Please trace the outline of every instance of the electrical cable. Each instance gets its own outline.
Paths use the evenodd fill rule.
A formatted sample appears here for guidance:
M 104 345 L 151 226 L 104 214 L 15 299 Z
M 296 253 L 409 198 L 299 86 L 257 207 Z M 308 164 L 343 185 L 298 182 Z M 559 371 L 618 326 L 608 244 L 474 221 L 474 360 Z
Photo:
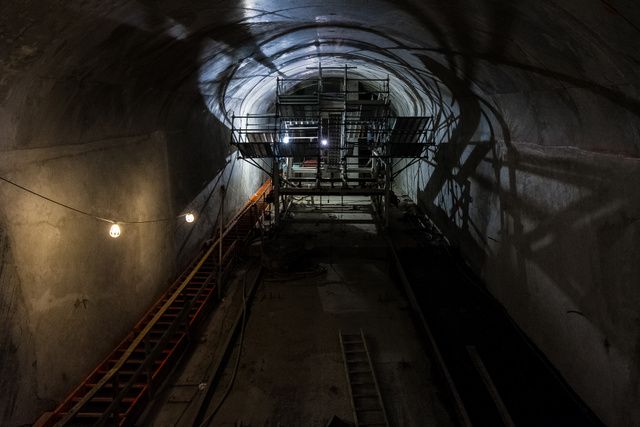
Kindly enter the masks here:
M 155 223 L 172 221 L 175 218 L 163 218 L 147 220 L 135 220 L 131 221 L 119 220 L 113 220 L 90 213 L 58 201 L 32 190 L 4 177 L 0 176 L 0 181 L 4 182 L 20 189 L 28 193 L 54 204 L 80 214 L 102 221 L 114 224 L 136 224 Z M 177 217 L 185 216 L 183 214 Z
M 226 329 L 228 320 L 231 313 L 231 309 L 227 309 L 218 329 L 216 335 L 213 339 L 209 338 L 208 341 L 215 343 L 215 347 L 221 342 L 223 338 L 223 334 Z M 185 406 L 182 410 L 180 414 L 173 424 L 173 427 L 177 427 L 183 425 L 181 422 L 184 416 L 191 407 L 195 401 L 194 397 L 198 394 L 197 390 L 194 395 Z M 209 373 L 213 368 L 214 363 L 217 361 L 213 357 L 208 364 L 204 371 Z M 206 384 L 206 379 L 203 378 L 199 384 Z M 232 304 L 229 305 L 232 307 Z M 244 287 L 244 281 L 243 284 Z
M 227 322 L 229 318 L 230 314 L 230 310 L 227 310 L 223 318 L 220 323 L 220 326 L 217 331 L 215 336 L 208 339 L 211 343 L 216 343 L 216 347 L 222 340 L 223 338 L 223 332 L 227 326 Z M 183 425 L 181 422 L 184 416 L 190 408 L 194 401 L 195 396 L 200 392 L 196 389 L 195 393 L 184 407 L 177 418 L 173 423 L 173 427 L 177 427 Z M 215 359 L 211 359 L 206 368 L 205 372 L 211 371 L 215 362 Z M 204 380 L 199 384 L 206 384 Z
M 41 198 L 57 205 L 81 214 L 97 219 L 104 221 L 111 222 L 109 220 L 81 210 L 57 201 L 38 193 L 12 181 L 4 177 L 0 176 L 0 180 L 5 182 L 18 188 L 26 192 Z
M 231 378 L 220 400 L 212 411 L 203 421 L 198 427 L 207 427 L 221 407 L 228 396 L 235 382 L 241 358 L 243 347 L 244 336 L 246 324 L 247 307 L 246 300 L 246 275 L 243 281 L 242 293 L 243 303 L 242 321 L 240 333 L 240 337 L 238 347 L 238 351 L 234 367 Z
M 224 175 L 228 165 L 233 162 L 231 160 L 227 160 L 218 175 L 206 199 L 202 205 L 198 212 L 198 216 L 202 216 L 209 203 L 215 192 L 219 188 L 218 186 L 221 180 Z M 177 251 L 177 255 L 180 256 L 185 248 L 194 230 L 192 227 Z M 229 179 L 227 180 L 227 184 L 226 188 L 228 188 L 228 184 L 235 165 L 234 161 L 231 170 Z M 218 216 L 216 218 L 214 228 L 215 229 L 217 225 L 220 212 L 218 212 Z
M 218 185 L 224 175 L 227 166 L 231 163 L 233 163 L 229 172 L 224 188 L 228 188 L 230 182 L 232 177 L 236 162 L 228 161 L 214 184 L 205 204 L 207 204 L 216 189 L 220 188 Z M 243 301 L 241 333 L 241 344 L 243 340 L 245 323 L 246 309 L 246 276 L 243 282 L 243 286 L 242 290 L 243 294 Z M 223 204 L 221 202 L 220 205 L 213 228 L 214 230 L 214 235 L 211 240 L 215 239 L 215 232 L 219 229 L 219 225 L 223 215 L 222 208 Z M 193 398 L 186 406 L 181 413 L 173 426 L 177 426 L 187 411 L 191 406 L 194 401 Z M 212 359 L 206 369 L 207 372 L 211 370 L 214 360 Z M 219 335 L 221 335 L 224 328 L 224 322 L 227 318 L 223 319 L 223 324 L 219 331 Z M 227 192 L 223 192 L 222 198 L 226 197 Z M 206 418 L 202 425 L 207 424 Z M 200 210 L 200 215 L 204 208 Z M 211 416 L 215 415 L 215 411 Z M 217 411 L 218 407 L 214 410 Z M 238 359 L 240 356 L 239 352 Z

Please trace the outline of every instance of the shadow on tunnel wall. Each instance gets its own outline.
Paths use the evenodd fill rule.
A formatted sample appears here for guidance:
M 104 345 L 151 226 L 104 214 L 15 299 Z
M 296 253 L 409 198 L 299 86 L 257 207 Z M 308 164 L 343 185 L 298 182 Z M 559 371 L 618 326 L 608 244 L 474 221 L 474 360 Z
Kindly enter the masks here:
M 433 72 L 451 92 L 451 98 L 460 108 L 449 129 L 446 141 L 438 145 L 432 164 L 409 169 L 410 180 L 418 183 L 416 196 L 420 205 L 481 276 L 511 314 L 518 313 L 517 320 L 577 391 L 607 423 L 617 426 L 621 419 L 638 415 L 633 403 L 639 392 L 640 337 L 637 310 L 640 294 L 632 285 L 640 276 L 637 260 L 640 256 L 640 196 L 632 182 L 638 178 L 638 166 L 634 159 L 569 147 L 548 147 L 512 142 L 513 121 L 504 117 L 499 98 L 474 93 L 470 86 L 477 61 L 529 72 L 537 78 L 566 82 L 614 104 L 636 117 L 640 115 L 640 102 L 628 95 L 587 80 L 509 60 L 500 54 L 498 44 L 487 53 L 475 54 L 471 51 L 439 51 L 452 59 L 449 68 L 421 54 L 425 67 Z M 526 306 L 545 304 L 555 296 L 535 294 L 548 286 L 564 298 L 559 304 L 564 312 L 554 314 L 554 319 L 565 317 L 561 325 L 534 318 L 544 312 Z M 590 326 L 580 327 L 574 342 L 560 343 L 566 336 L 568 317 L 577 314 Z M 579 355 L 585 345 L 593 352 L 584 358 Z M 593 378 L 584 379 L 583 369 L 593 370 Z M 567 104 L 567 109 L 577 116 L 581 113 Z M 604 388 L 598 382 L 606 379 L 610 385 Z M 556 329 L 544 330 L 543 323 Z M 572 367 L 575 357 L 581 362 Z M 591 336 L 581 335 L 587 329 Z M 629 373 L 624 366 L 633 366 Z
M 78 84 L 70 88 L 63 82 L 55 99 L 73 99 L 72 106 L 57 123 L 81 123 L 82 130 L 68 134 L 66 140 L 85 142 L 89 128 L 112 132 L 106 138 L 128 134 L 148 134 L 159 131 L 165 144 L 172 208 L 177 215 L 202 191 L 210 189 L 212 180 L 217 181 L 201 206 L 190 206 L 205 214 L 208 203 L 217 200 L 212 195 L 223 182 L 218 182 L 222 172 L 230 163 L 229 124 L 221 120 L 229 113 L 226 103 L 228 84 L 244 61 L 250 58 L 272 71 L 277 71 L 275 65 L 265 56 L 244 17 L 239 17 L 234 7 L 215 7 L 216 21 L 226 25 L 190 28 L 198 17 L 190 5 L 164 11 L 150 2 L 132 2 L 121 6 L 123 10 L 109 14 L 116 26 L 94 51 L 99 53 L 85 60 L 68 73 Z M 182 260 L 190 256 L 181 253 L 192 237 L 193 227 L 178 245 Z M 27 145 L 31 134 L 26 126 L 22 141 Z M 56 129 L 60 135 L 69 129 Z

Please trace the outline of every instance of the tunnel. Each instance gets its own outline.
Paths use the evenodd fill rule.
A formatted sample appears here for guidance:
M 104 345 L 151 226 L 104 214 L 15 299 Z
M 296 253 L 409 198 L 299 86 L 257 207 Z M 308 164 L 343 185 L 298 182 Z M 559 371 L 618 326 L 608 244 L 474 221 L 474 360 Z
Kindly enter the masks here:
M 634 426 L 640 422 L 640 6 L 626 0 L 412 0 L 326 1 L 254 0 L 220 1 L 77 0 L 36 2 L 4 0 L 0 6 L 0 274 L 0 425 L 30 426 L 54 412 L 131 331 L 145 330 L 139 322 L 174 283 L 179 283 L 207 248 L 222 261 L 223 227 L 245 221 L 252 234 L 234 275 L 236 294 L 219 295 L 204 328 L 214 328 L 220 310 L 248 297 L 255 276 L 241 261 L 258 256 L 267 268 L 295 262 L 311 280 L 326 280 L 312 292 L 326 310 L 343 320 L 349 303 L 388 281 L 368 305 L 349 310 L 363 317 L 372 303 L 380 313 L 363 323 L 369 354 L 391 425 L 499 425 L 474 415 L 475 407 L 489 407 L 504 425 L 587 425 Z M 346 194 L 332 183 L 304 195 L 270 150 L 294 138 L 306 138 L 299 121 L 265 144 L 242 145 L 238 138 L 254 119 L 263 124 L 277 118 L 285 96 L 317 96 L 319 84 L 354 89 L 360 106 L 383 100 L 395 127 L 419 125 L 420 149 L 387 154 L 382 163 L 385 183 L 378 192 Z M 239 420 L 251 413 L 307 414 L 327 410 L 316 418 L 283 418 L 283 425 L 319 425 L 353 418 L 339 352 L 350 342 L 334 323 L 295 325 L 310 295 L 272 271 L 256 285 L 255 303 L 277 305 L 261 313 L 257 304 L 230 346 L 246 335 L 248 348 L 237 359 L 245 381 L 258 381 L 270 353 L 279 365 L 281 386 L 263 395 L 229 396 L 239 410 L 222 412 Z M 336 372 L 324 369 L 322 355 L 310 355 L 296 366 L 296 344 L 287 340 L 296 328 L 334 363 Z M 381 218 L 371 234 L 339 220 L 362 204 Z M 182 396 L 176 385 L 186 357 L 171 359 L 171 372 L 156 395 Z M 137 418 L 138 425 L 192 425 L 152 417 L 173 404 L 170 398 Z M 489 354 L 508 355 L 512 345 L 511 336 L 544 374 L 519 359 L 497 362 Z M 323 200 L 341 213 L 290 225 Z M 206 381 L 210 368 L 203 365 L 191 379 L 194 396 L 226 378 Z M 316 144 L 334 143 L 332 115 L 319 119 Z M 301 380 L 326 384 L 325 395 L 295 394 Z M 403 337 L 412 352 L 427 355 L 421 365 L 393 345 L 393 336 Z M 474 375 L 484 397 L 475 399 L 463 383 Z M 265 345 L 289 349 L 273 353 L 248 344 L 264 334 Z M 530 380 L 549 377 L 559 391 L 531 386 Z M 195 336 L 192 351 L 208 351 L 207 342 Z M 514 390 L 529 390 L 527 397 L 518 397 L 501 384 L 509 382 Z M 340 259 L 363 256 L 342 271 Z M 295 201 L 300 213 L 289 212 L 285 196 Z M 350 164 L 361 169 L 363 148 Z M 320 169 L 320 157 L 300 165 Z M 223 365 L 232 370 L 236 359 L 232 354 Z M 457 374 L 454 365 L 463 359 L 466 367 Z M 580 415 L 563 418 L 567 406 Z M 481 298 L 488 311 L 475 311 Z M 361 179 L 345 172 L 342 181 Z M 326 260 L 314 264 L 305 254 Z M 475 322 L 484 332 L 469 332 Z M 464 341 L 452 351 L 455 336 Z

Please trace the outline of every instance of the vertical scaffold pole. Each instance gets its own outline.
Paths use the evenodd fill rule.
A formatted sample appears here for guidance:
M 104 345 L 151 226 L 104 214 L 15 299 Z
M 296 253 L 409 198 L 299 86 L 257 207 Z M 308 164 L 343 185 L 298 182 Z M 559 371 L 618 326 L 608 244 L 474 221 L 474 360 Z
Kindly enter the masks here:
M 219 219 L 219 230 L 218 253 L 218 265 L 217 290 L 217 294 L 219 301 L 222 297 L 222 293 L 223 257 L 223 244 L 224 222 L 224 205 L 226 193 L 226 189 L 224 185 L 221 185 L 220 190 L 221 201 Z
M 280 178 L 279 165 L 276 157 L 274 156 L 272 160 L 272 177 L 273 193 L 272 191 L 273 199 L 273 207 L 274 205 L 273 220 L 274 224 L 277 226 L 279 221 L 278 220 L 280 209 L 279 193 L 280 185 Z

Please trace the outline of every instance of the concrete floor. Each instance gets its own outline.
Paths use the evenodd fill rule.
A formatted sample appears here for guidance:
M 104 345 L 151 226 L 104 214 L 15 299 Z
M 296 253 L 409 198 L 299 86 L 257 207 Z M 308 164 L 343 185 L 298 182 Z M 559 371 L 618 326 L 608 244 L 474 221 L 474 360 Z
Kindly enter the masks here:
M 265 262 L 267 271 L 255 294 L 245 330 L 239 367 L 232 389 L 210 424 L 218 426 L 325 426 L 333 414 L 348 422 L 353 419 L 338 335 L 339 331 L 356 332 L 362 328 L 370 346 L 372 359 L 391 426 L 447 426 L 452 424 L 431 378 L 429 361 L 410 317 L 409 305 L 399 288 L 389 275 L 385 243 L 372 224 L 310 223 L 285 223 L 274 239 L 267 241 Z M 156 426 L 185 425 L 184 413 L 194 410 L 188 402 L 198 395 L 197 385 L 207 374 L 224 330 L 229 325 L 223 319 L 237 310 L 240 275 L 229 291 L 236 294 L 228 297 L 203 331 L 203 339 L 173 383 L 159 400 L 158 411 L 144 422 Z M 211 399 L 210 409 L 217 406 L 230 378 L 237 356 L 237 345 Z M 298 206 L 294 213 L 306 208 L 305 218 L 328 219 L 330 214 L 309 212 L 310 207 Z M 360 213 L 357 219 L 371 218 L 367 213 Z

